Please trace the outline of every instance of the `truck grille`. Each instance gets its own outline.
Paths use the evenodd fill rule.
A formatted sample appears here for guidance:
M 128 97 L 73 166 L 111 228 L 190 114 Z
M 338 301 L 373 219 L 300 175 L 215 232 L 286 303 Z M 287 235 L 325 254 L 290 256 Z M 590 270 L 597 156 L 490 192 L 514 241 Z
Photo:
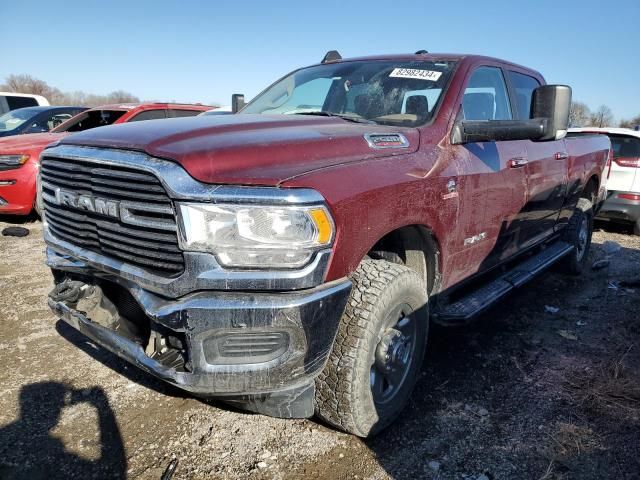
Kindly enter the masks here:
M 178 246 L 176 222 L 172 204 L 164 188 L 156 176 L 143 170 L 83 160 L 43 156 L 41 163 L 41 175 L 42 197 L 48 228 L 53 235 L 75 245 L 138 267 L 164 274 L 174 275 L 184 271 L 184 258 Z

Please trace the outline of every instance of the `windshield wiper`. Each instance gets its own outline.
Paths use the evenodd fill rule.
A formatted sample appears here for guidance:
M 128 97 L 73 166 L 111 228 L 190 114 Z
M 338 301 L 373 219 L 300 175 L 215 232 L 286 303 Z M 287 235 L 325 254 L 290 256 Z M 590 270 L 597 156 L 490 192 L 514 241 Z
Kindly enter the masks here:
M 339 118 L 356 123 L 375 124 L 377 123 L 375 121 L 359 117 L 330 112 L 331 111 L 311 111 L 307 112 L 296 112 L 295 115 L 313 115 L 320 116 L 335 117 Z

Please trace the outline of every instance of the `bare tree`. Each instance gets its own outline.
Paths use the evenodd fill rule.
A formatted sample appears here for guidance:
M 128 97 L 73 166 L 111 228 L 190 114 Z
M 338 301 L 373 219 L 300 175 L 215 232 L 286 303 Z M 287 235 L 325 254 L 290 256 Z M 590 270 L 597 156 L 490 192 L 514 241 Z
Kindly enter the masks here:
M 79 105 L 91 107 L 107 104 L 120 103 L 135 103 L 140 101 L 139 98 L 128 92 L 117 90 L 105 95 L 88 94 L 82 91 L 77 91 L 65 93 L 41 80 L 26 74 L 13 74 L 6 77 L 4 84 L 0 85 L 0 90 L 21 93 L 41 95 L 47 98 L 52 105 Z
M 622 128 L 631 128 L 631 129 L 635 128 L 640 125 L 640 115 L 636 115 L 636 116 L 628 120 L 621 120 L 620 124 L 618 125 Z
M 591 112 L 588 106 L 581 102 L 571 102 L 569 118 L 569 127 L 583 127 L 588 125 L 590 121 L 591 117 Z
M 6 91 L 39 95 L 45 96 L 51 93 L 52 88 L 45 82 L 26 74 L 21 74 L 17 75 L 13 74 L 6 77 L 5 82 L 0 88 Z
M 614 122 L 614 118 L 613 113 L 609 107 L 605 105 L 601 105 L 591 116 L 590 122 L 590 126 L 597 127 L 602 127 L 613 126 Z

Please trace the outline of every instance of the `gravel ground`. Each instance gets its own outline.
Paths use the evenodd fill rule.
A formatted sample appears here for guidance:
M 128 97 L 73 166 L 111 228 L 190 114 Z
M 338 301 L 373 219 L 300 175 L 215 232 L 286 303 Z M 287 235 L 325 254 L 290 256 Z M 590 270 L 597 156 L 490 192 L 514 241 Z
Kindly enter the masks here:
M 206 403 L 161 383 L 85 340 L 80 334 L 56 320 L 44 303 L 53 282 L 43 260 L 40 222 L 24 221 L 31 234 L 23 238 L 0 236 L 0 309 L 3 321 L 0 342 L 0 478 L 118 478 L 159 479 L 172 458 L 179 459 L 174 479 L 297 478 L 430 478 L 479 480 L 494 479 L 567 479 L 640 478 L 640 239 L 623 230 L 595 232 L 592 262 L 609 256 L 611 264 L 577 279 L 551 272 L 538 278 L 468 328 L 433 329 L 423 373 L 408 408 L 394 426 L 373 439 L 365 441 L 333 430 L 311 420 L 281 420 L 239 412 L 222 404 Z M 0 229 L 20 222 L 0 217 Z

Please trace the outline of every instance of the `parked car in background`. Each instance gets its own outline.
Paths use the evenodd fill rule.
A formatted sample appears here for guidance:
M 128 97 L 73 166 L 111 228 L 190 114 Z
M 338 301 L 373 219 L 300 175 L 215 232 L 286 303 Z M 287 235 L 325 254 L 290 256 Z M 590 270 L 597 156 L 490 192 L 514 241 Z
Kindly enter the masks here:
M 107 125 L 141 121 L 194 116 L 211 109 L 212 106 L 183 104 L 155 103 L 123 104 L 103 106 L 87 110 L 73 117 L 47 133 L 15 136 L 0 139 L 0 214 L 27 215 L 36 207 L 36 177 L 39 165 L 39 155 L 47 145 L 73 133 Z
M 420 374 L 431 320 L 444 325 L 463 325 L 558 261 L 568 273 L 579 274 L 588 260 L 595 207 L 603 194 L 602 175 L 612 146 L 605 136 L 566 139 L 571 91 L 568 86 L 547 84 L 539 72 L 503 60 L 475 56 L 419 53 L 343 60 L 331 51 L 322 63 L 294 71 L 269 87 L 235 115 L 198 117 L 156 126 L 148 123 L 114 126 L 71 136 L 42 152 L 41 173 L 48 263 L 56 283 L 48 301 L 56 315 L 100 345 L 171 384 L 203 396 L 218 396 L 250 410 L 283 417 L 306 417 L 315 414 L 340 429 L 365 437 L 381 430 L 399 416 Z
M 38 95 L 9 92 L 0 92 L 0 115 L 12 110 L 28 107 L 37 106 L 49 106 L 49 102 L 45 97 Z
M 227 115 L 232 114 L 232 108 L 229 106 L 222 106 L 207 111 L 200 114 L 200 116 L 206 116 Z
M 611 141 L 613 153 L 613 160 L 611 166 L 610 174 L 607 184 L 608 195 L 597 217 L 602 220 L 631 224 L 635 235 L 640 235 L 640 131 L 623 128 L 591 128 L 571 129 L 569 135 L 573 136 L 586 135 L 595 133 L 607 135 Z
M 50 107 L 42 106 L 37 107 L 29 107 L 13 110 L 0 116 L 0 137 L 5 137 L 15 135 L 42 133 L 47 132 L 60 125 L 74 116 L 88 109 L 84 107 L 60 106 Z

